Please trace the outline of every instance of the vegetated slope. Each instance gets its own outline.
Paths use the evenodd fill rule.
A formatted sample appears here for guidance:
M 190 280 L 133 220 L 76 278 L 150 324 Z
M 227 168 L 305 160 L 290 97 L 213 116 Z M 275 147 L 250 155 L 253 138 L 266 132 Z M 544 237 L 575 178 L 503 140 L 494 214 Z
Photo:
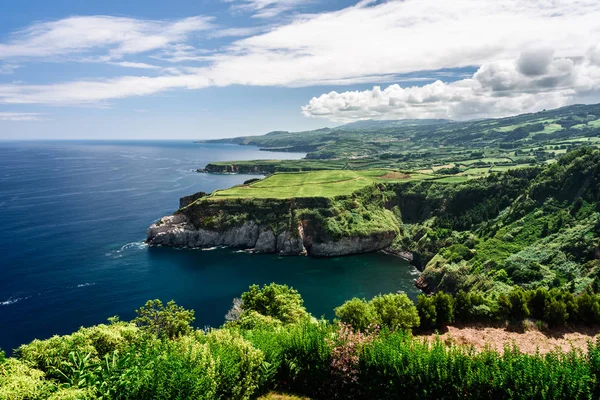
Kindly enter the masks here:
M 294 254 L 313 250 L 315 255 L 342 255 L 382 249 L 393 240 L 393 248 L 414 253 L 414 263 L 424 270 L 419 282 L 419 287 L 429 291 L 481 290 L 491 295 L 508 291 L 514 283 L 531 290 L 538 287 L 565 288 L 572 292 L 580 292 L 591 286 L 599 287 L 600 229 L 600 149 L 586 147 L 568 153 L 555 163 L 494 173 L 482 178 L 456 181 L 441 174 L 407 174 L 390 170 L 338 171 L 280 174 L 201 197 L 178 212 L 189 222 L 189 229 L 214 231 L 228 239 L 218 243 L 254 249 L 262 234 L 271 244 L 258 251 L 282 251 L 282 246 L 274 246 L 280 236 L 295 241 Z M 171 245 L 215 245 L 211 242 L 186 241 L 175 240 Z M 170 232 L 167 226 L 157 226 L 156 231 Z M 179 233 L 179 225 L 170 231 Z M 357 244 L 366 240 L 370 245 Z M 170 244 L 158 240 L 155 244 Z
M 528 354 L 520 352 L 517 346 L 506 346 L 501 353 L 488 347 L 479 351 L 447 341 L 422 339 L 412 336 L 411 331 L 419 326 L 422 307 L 414 305 L 405 294 L 378 295 L 368 302 L 354 299 L 337 308 L 338 322 L 318 321 L 308 313 L 298 292 L 284 285 L 271 284 L 261 287 L 254 285 L 233 302 L 233 306 L 226 316 L 227 322 L 219 329 L 193 329 L 194 311 L 184 309 L 171 302 L 165 305 L 158 300 L 150 301 L 137 311 L 138 317 L 128 322 L 110 317 L 109 323 L 80 329 L 73 334 L 35 341 L 18 347 L 14 357 L 6 358 L 0 351 L 0 397 L 8 399 L 237 399 L 250 399 L 274 389 L 284 390 L 318 399 L 396 399 L 399 393 L 406 399 L 522 398 L 527 399 L 591 399 L 600 396 L 600 342 L 591 343 L 585 351 L 578 349 Z M 435 313 L 441 318 L 444 308 L 451 316 L 454 303 L 447 295 L 436 295 Z M 345 322 L 349 317 L 375 323 L 363 329 L 357 329 Z
M 351 169 L 380 168 L 412 169 L 433 168 L 445 165 L 457 169 L 455 173 L 480 174 L 495 168 L 505 168 L 546 162 L 578 146 L 600 144 L 600 105 L 575 105 L 557 109 L 505 118 L 458 122 L 432 120 L 378 121 L 361 121 L 332 129 L 328 128 L 304 132 L 273 132 L 266 135 L 217 140 L 212 142 L 224 142 L 258 146 L 265 149 L 308 152 L 305 160 L 282 161 L 279 166 L 272 164 L 261 171 L 274 172 L 338 168 Z M 214 172 L 233 172 L 238 169 L 244 170 L 249 165 L 244 162 L 210 164 L 208 170 Z M 315 163 L 316 160 L 326 160 L 330 162 Z M 226 170 L 232 164 L 232 170 Z
M 565 288 L 573 292 L 580 292 L 587 288 L 597 291 L 600 287 L 600 149 L 585 148 L 568 153 L 556 163 L 540 168 L 516 170 L 454 185 L 441 186 L 426 182 L 402 188 L 397 197 L 404 221 L 403 236 L 395 245 L 419 253 L 424 270 L 419 283 L 425 290 L 442 290 L 452 292 L 460 290 L 481 290 L 487 293 L 506 292 L 514 283 L 529 289 L 538 287 Z

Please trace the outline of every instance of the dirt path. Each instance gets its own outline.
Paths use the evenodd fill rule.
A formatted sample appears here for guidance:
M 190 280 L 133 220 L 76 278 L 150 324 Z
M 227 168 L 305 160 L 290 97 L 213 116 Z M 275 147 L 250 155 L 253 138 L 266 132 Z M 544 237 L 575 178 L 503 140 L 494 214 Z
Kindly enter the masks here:
M 523 331 L 512 331 L 502 326 L 494 327 L 474 325 L 462 327 L 450 326 L 447 331 L 439 335 L 444 342 L 462 345 L 472 345 L 478 350 L 482 350 L 488 347 L 502 352 L 505 345 L 516 344 L 523 353 L 534 354 L 538 351 L 543 354 L 558 349 L 567 352 L 574 348 L 586 351 L 588 342 L 595 339 L 600 333 L 600 327 L 567 327 L 559 329 L 545 330 L 540 331 L 534 324 L 526 324 L 529 326 Z M 435 334 L 415 335 L 429 340 L 435 340 Z

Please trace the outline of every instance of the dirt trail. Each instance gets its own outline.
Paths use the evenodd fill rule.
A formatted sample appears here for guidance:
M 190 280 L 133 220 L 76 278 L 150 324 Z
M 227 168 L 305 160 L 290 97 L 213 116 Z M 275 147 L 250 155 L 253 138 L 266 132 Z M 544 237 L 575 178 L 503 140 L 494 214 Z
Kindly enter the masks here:
M 567 327 L 559 329 L 545 330 L 540 330 L 533 324 L 529 323 L 525 331 L 512 331 L 503 326 L 494 327 L 474 325 L 462 327 L 450 326 L 447 331 L 439 335 L 443 342 L 461 345 L 472 345 L 477 350 L 482 350 L 488 347 L 502 352 L 505 345 L 516 344 L 523 353 L 534 354 L 538 351 L 543 354 L 558 349 L 567 352 L 574 348 L 586 351 L 589 340 L 594 341 L 600 333 L 600 327 Z M 434 334 L 415 336 L 431 340 L 436 340 Z

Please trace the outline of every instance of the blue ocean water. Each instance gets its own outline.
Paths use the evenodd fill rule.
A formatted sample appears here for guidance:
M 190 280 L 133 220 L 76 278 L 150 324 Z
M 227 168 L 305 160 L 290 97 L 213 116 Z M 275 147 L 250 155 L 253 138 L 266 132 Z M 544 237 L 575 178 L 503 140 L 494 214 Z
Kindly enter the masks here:
M 0 239 L 0 348 L 9 350 L 34 339 L 72 332 L 79 327 L 104 322 L 109 316 L 118 315 L 124 320 L 134 317 L 134 310 L 150 299 L 175 300 L 182 305 L 196 310 L 196 326 L 220 326 L 234 296 L 238 296 L 251 284 L 277 282 L 292 285 L 300 291 L 310 312 L 318 316 L 333 317 L 333 307 L 354 296 L 369 297 L 377 294 L 405 290 L 412 298 L 418 293 L 414 287 L 415 269 L 399 259 L 381 254 L 374 254 L 327 259 L 270 255 L 254 255 L 229 249 L 203 250 L 182 250 L 163 248 L 149 248 L 143 243 L 146 228 L 155 220 L 176 210 L 179 197 L 201 191 L 210 191 L 240 183 L 254 176 L 200 174 L 193 171 L 211 161 L 244 159 L 299 158 L 301 154 L 261 152 L 257 149 L 232 145 L 208 145 L 185 142 L 0 142 L 0 222 L 2 227 Z

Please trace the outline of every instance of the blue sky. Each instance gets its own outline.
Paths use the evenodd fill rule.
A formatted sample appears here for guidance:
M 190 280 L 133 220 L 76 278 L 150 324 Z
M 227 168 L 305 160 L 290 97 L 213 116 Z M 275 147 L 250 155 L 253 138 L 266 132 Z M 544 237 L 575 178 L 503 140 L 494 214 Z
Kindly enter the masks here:
M 259 134 L 274 130 L 301 131 L 363 119 L 436 118 L 463 119 L 503 116 L 580 102 L 600 102 L 600 4 L 594 0 L 533 0 L 525 2 L 515 0 L 442 2 L 436 0 L 344 1 L 292 0 L 100 1 L 62 0 L 58 2 L 22 0 L 3 3 L 0 15 L 0 139 L 192 139 Z

